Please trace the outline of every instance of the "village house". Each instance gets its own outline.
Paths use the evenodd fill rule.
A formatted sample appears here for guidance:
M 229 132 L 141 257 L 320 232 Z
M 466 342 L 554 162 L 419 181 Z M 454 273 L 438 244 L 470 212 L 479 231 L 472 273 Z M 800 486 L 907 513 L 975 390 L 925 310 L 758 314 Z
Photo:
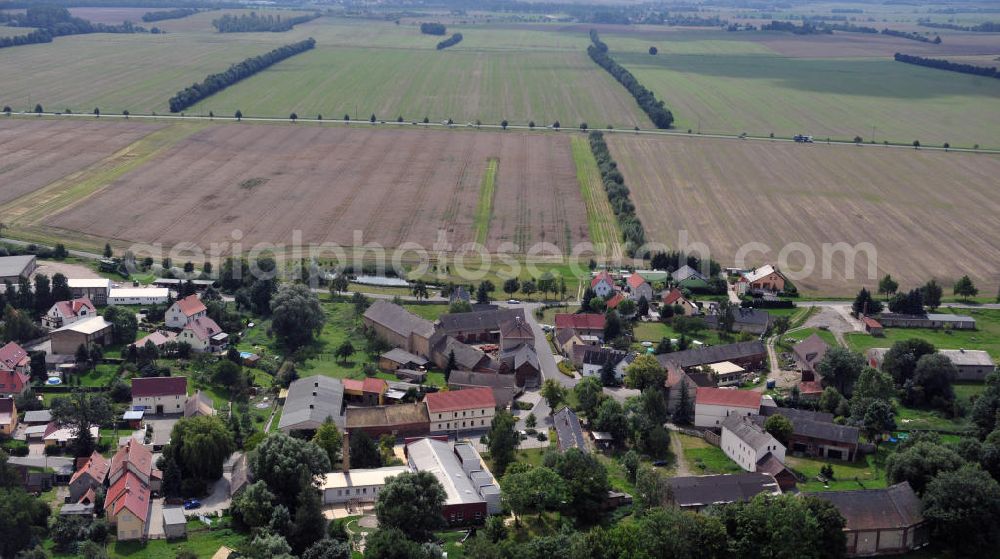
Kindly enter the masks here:
M 504 409 L 509 408 L 515 397 L 524 390 L 518 386 L 516 376 L 507 374 L 500 374 L 493 372 L 480 372 L 456 370 L 451 372 L 447 382 L 450 390 L 462 390 L 474 388 L 490 388 L 493 392 L 497 407 Z
M 405 452 L 410 470 L 417 472 L 429 472 L 438 479 L 445 491 L 446 498 L 441 513 L 449 525 L 481 524 L 491 514 L 501 513 L 500 494 L 499 487 L 491 474 L 483 468 L 481 458 L 471 444 L 459 443 L 452 445 L 446 441 L 433 438 L 422 438 L 405 444 Z
M 696 393 L 695 400 L 695 419 L 694 423 L 696 427 L 719 428 L 724 420 L 731 416 L 738 416 L 745 417 L 759 414 L 761 405 L 762 394 L 759 392 L 720 388 L 699 388 Z
M 614 279 L 608 271 L 601 271 L 593 277 L 590 285 L 596 296 L 606 300 L 616 291 Z
M 430 340 L 435 332 L 434 324 L 427 320 L 413 314 L 400 306 L 384 300 L 377 300 L 365 312 L 363 316 L 363 322 L 365 329 L 374 332 L 378 337 L 392 346 L 401 348 L 406 351 L 413 354 L 428 357 L 432 354 Z
M 169 414 L 180 414 L 184 412 L 187 396 L 187 377 L 137 377 L 132 379 L 131 384 L 132 403 L 131 408 L 135 410 L 142 410 L 156 415 Z
M 721 431 L 720 446 L 726 455 L 746 471 L 751 472 L 757 471 L 757 464 L 764 461 L 769 453 L 783 463 L 786 450 L 785 446 L 746 416 L 731 415 L 724 420 L 721 425 Z
M 583 342 L 575 330 L 576 329 L 568 328 L 556 332 L 553 338 L 553 340 L 560 354 L 569 358 L 572 358 L 573 352 L 573 347 L 577 345 L 583 345 Z
M 955 380 L 962 381 L 984 381 L 986 376 L 996 371 L 996 366 L 988 352 L 980 350 L 970 350 L 964 349 L 941 349 L 936 352 L 948 358 L 955 367 L 957 372 Z M 870 367 L 881 369 L 886 354 L 890 348 L 871 348 L 865 352 Z
M 587 444 L 579 418 L 574 411 L 568 407 L 564 407 L 553 415 L 553 425 L 556 431 L 559 452 L 564 452 L 572 448 L 576 448 L 585 453 L 589 453 L 590 449 Z
M 763 426 L 767 417 L 774 415 L 782 415 L 792 423 L 793 431 L 789 438 L 788 446 L 792 453 L 814 457 L 850 461 L 855 459 L 858 452 L 860 430 L 856 427 L 836 424 L 832 414 L 799 409 L 764 406 L 761 410 L 761 416 L 753 419 L 758 425 Z
M 675 286 L 693 291 L 706 290 L 709 288 L 709 282 L 707 277 L 691 266 L 685 264 L 671 274 L 671 280 Z
M 188 397 L 184 407 L 184 417 L 211 416 L 215 415 L 214 403 L 211 397 L 200 390 L 196 390 L 192 395 Z
M 24 392 L 30 385 L 30 358 L 27 352 L 15 342 L 9 342 L 0 349 L 0 395 L 7 395 L 16 396 Z
M 430 419 L 430 433 L 435 434 L 462 434 L 473 431 L 483 431 L 489 429 L 495 414 L 496 401 L 491 388 L 476 388 L 472 389 L 431 393 L 427 394 L 424 399 Z
M 380 468 L 366 469 L 355 469 L 325 474 L 321 483 L 320 488 L 323 494 L 323 502 L 327 505 L 336 504 L 355 503 L 359 505 L 363 503 L 374 503 L 377 499 L 379 493 L 386 483 L 388 478 L 409 472 L 409 468 L 405 466 L 389 466 Z
M 628 352 L 616 350 L 610 348 L 596 347 L 589 347 L 584 354 L 581 374 L 585 377 L 594 376 L 600 378 L 604 367 L 610 362 L 613 368 L 615 380 L 620 383 L 624 380 L 627 368 L 638 355 L 633 352 Z
M 368 377 L 363 380 L 347 379 L 342 379 L 344 399 L 348 404 L 364 406 L 376 406 L 384 404 L 385 395 L 388 389 L 388 385 L 385 380 L 373 377 Z
M 759 370 L 763 366 L 768 353 L 762 341 L 748 341 L 704 347 L 662 354 L 656 356 L 661 365 L 666 366 L 666 362 L 672 362 L 686 370 L 714 363 L 728 361 L 740 366 L 749 371 Z
M 680 289 L 675 287 L 663 292 L 661 299 L 662 304 L 673 307 L 681 307 L 683 316 L 696 316 L 701 312 L 696 304 L 684 296 Z
M 534 333 L 531 328 L 522 316 L 514 316 L 513 319 L 502 322 L 500 326 L 500 350 L 503 351 L 513 350 L 523 345 L 534 348 L 535 344 L 535 338 Z
M 528 337 L 534 339 L 529 326 L 524 330 L 514 324 L 518 322 L 526 327 L 523 309 L 495 309 L 457 313 L 448 313 L 440 316 L 435 328 L 438 336 L 448 336 L 467 344 L 502 344 L 502 334 L 505 328 L 512 337 L 511 344 L 516 345 Z
M 70 479 L 68 487 L 70 494 L 69 502 L 78 503 L 89 495 L 92 503 L 94 493 L 98 487 L 102 487 L 107 480 L 110 468 L 110 462 L 95 450 L 90 457 L 78 459 L 83 462 L 74 473 Z
M 717 386 L 721 387 L 738 386 L 743 382 L 746 376 L 746 371 L 740 366 L 728 361 L 710 364 L 705 366 L 711 371 L 710 375 L 714 376 Z
M 667 373 L 667 377 L 664 383 L 667 390 L 667 409 L 672 414 L 680 403 L 682 392 L 687 389 L 688 401 L 692 411 L 697 389 L 697 384 L 687 375 L 683 369 L 671 362 L 667 362 L 664 366 Z
M 921 501 L 906 481 L 883 489 L 820 492 L 806 494 L 828 501 L 834 505 L 845 520 L 847 556 L 854 557 L 901 554 L 924 546 L 929 542 L 930 528 L 922 513 Z
M 759 335 L 764 334 L 770 326 L 771 320 L 769 313 L 763 310 L 751 308 L 738 307 L 733 310 L 733 320 L 731 328 L 731 332 Z M 720 310 L 718 304 L 713 303 L 708 306 L 708 311 L 704 319 L 706 324 L 709 328 L 717 330 L 721 329 Z
M 504 374 L 513 374 L 517 386 L 524 388 L 538 388 L 541 384 L 541 369 L 537 355 L 532 345 L 523 344 L 511 349 L 501 351 L 498 357 L 500 364 L 499 373 Z
M 66 281 L 74 299 L 86 298 L 97 306 L 104 306 L 108 304 L 108 298 L 112 284 L 111 280 L 104 278 L 71 278 Z
M 68 301 L 60 301 L 55 303 L 41 318 L 41 322 L 44 327 L 50 329 L 57 329 L 61 327 L 92 316 L 96 315 L 96 309 L 93 303 L 87 298 L 81 298 Z
M 180 329 L 196 319 L 207 317 L 207 308 L 197 295 L 190 295 L 176 301 L 167 309 L 164 319 L 167 327 Z
M 653 303 L 653 290 L 651 285 L 641 276 L 637 273 L 632 273 L 626 282 L 631 298 L 637 302 L 644 297 L 648 303 Z
M 605 314 L 585 313 L 573 314 L 561 313 L 555 315 L 555 332 L 558 337 L 560 332 L 566 329 L 573 329 L 583 340 L 583 336 L 594 336 L 602 340 L 605 326 Z
M 177 334 L 174 332 L 162 330 L 157 330 L 141 338 L 130 345 L 134 346 L 137 348 L 144 348 L 149 343 L 159 350 L 164 348 L 167 343 L 176 342 Z
M 0 257 L 0 283 L 9 282 L 16 286 L 21 278 L 29 278 L 33 272 L 37 269 L 37 261 L 35 255 L 20 255 L 16 256 L 8 256 Z
M 344 424 L 344 388 L 341 380 L 320 375 L 294 380 L 289 386 L 278 428 L 286 434 L 296 431 L 314 431 L 329 417 L 343 430 Z
M 347 407 L 345 414 L 345 427 L 347 432 L 363 431 L 372 438 L 376 440 L 383 435 L 389 435 L 399 438 L 427 436 L 430 431 L 430 421 L 426 404 L 422 402 L 415 402 L 383 406 L 363 407 Z
M 831 346 L 826 342 L 817 334 L 813 334 L 792 347 L 793 356 L 802 374 L 802 381 L 811 381 L 816 380 L 816 366 L 822 359 Z
M 108 477 L 109 483 L 113 484 L 126 475 L 130 474 L 135 476 L 153 491 L 160 491 L 162 482 L 162 472 L 154 468 L 152 452 L 139 441 L 130 437 L 127 442 L 118 448 L 111 460 Z
M 52 353 L 64 355 L 74 355 L 81 345 L 88 346 L 92 344 L 102 346 L 112 344 L 113 325 L 98 314 L 89 318 L 79 320 L 52 331 L 50 335 Z
M 8 437 L 12 436 L 18 424 L 18 413 L 14 399 L 10 397 L 0 397 L 0 434 Z
M 228 343 L 228 335 L 209 317 L 199 317 L 186 324 L 176 338 L 178 343 L 188 343 L 193 351 L 199 353 L 215 353 L 226 350 Z
M 108 523 L 114 527 L 117 540 L 122 541 L 138 540 L 146 537 L 151 511 L 151 492 L 149 486 L 142 482 L 140 478 L 130 471 L 112 483 L 106 494 L 104 507 Z
M 619 305 L 623 302 L 630 299 L 624 292 L 617 291 L 605 302 L 605 306 L 607 310 L 617 310 Z
M 756 268 L 742 274 L 736 283 L 736 291 L 741 296 L 748 293 L 777 293 L 785 290 L 786 282 L 786 278 L 772 265 L 769 264 L 761 267 Z
M 782 492 L 778 483 L 773 476 L 762 473 L 753 473 L 671 477 L 666 480 L 671 488 L 671 497 L 675 505 L 681 509 L 697 512 L 709 507 L 740 502 L 747 502 L 759 494 L 780 495 Z
M 65 448 L 77 440 L 78 436 L 77 430 L 74 426 L 68 425 L 62 425 L 53 421 L 47 424 L 40 436 L 44 446 L 49 447 Z M 88 429 L 93 440 L 99 440 L 99 426 L 93 425 Z

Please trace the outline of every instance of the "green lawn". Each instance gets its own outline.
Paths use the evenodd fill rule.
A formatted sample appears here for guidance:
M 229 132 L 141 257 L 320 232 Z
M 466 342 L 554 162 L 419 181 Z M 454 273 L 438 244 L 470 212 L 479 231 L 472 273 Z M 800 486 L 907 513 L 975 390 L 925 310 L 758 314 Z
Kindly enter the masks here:
M 875 456 L 869 455 L 854 462 L 795 457 L 790 455 L 786 455 L 786 466 L 806 477 L 808 481 L 798 484 L 799 491 L 824 491 L 847 490 L 881 488 L 886 487 L 884 466 L 876 464 Z M 834 480 L 825 485 L 816 478 L 824 464 L 831 464 L 834 470 Z M 888 450 L 883 447 L 879 452 L 881 461 L 888 454 Z
M 971 316 L 977 320 L 977 330 L 942 330 L 907 328 L 886 328 L 884 337 L 874 337 L 861 333 L 849 333 L 845 335 L 848 344 L 851 349 L 861 352 L 873 347 L 891 347 L 894 342 L 912 338 L 918 338 L 930 342 L 938 349 L 975 349 L 987 351 L 995 361 L 1000 360 L 1000 310 L 982 309 L 939 309 L 943 313 L 963 314 Z
M 603 187 L 601 175 L 587 139 L 580 136 L 573 136 L 571 140 L 573 158 L 576 165 L 577 175 L 581 191 L 587 210 L 588 229 L 591 242 L 600 247 L 606 247 L 607 253 L 613 257 L 620 254 L 622 237 L 618 222 Z
M 694 475 L 737 473 L 743 470 L 734 462 L 719 448 L 712 445 L 700 438 L 673 432 L 671 436 L 679 436 L 683 450 L 685 459 Z
M 928 429 L 949 432 L 962 432 L 969 429 L 969 424 L 966 418 L 959 418 L 949 419 L 942 413 L 936 410 L 911 408 L 904 406 L 897 401 L 895 407 L 897 428 L 902 431 L 914 429 Z M 964 397 L 968 398 L 968 390 Z
M 760 43 L 736 40 L 728 33 L 687 30 L 669 33 L 669 40 L 641 40 L 609 34 L 602 35 L 614 59 L 633 72 L 638 81 L 655 92 L 674 111 L 676 128 L 705 132 L 746 133 L 761 136 L 774 135 L 788 137 L 802 132 L 821 138 L 849 140 L 858 135 L 870 140 L 875 126 L 875 139 L 908 143 L 918 138 L 924 145 L 1000 146 L 1000 84 L 995 79 L 958 74 L 944 76 L 942 71 L 895 62 L 886 57 L 858 58 L 799 58 L 779 56 Z M 659 56 L 649 56 L 646 51 L 651 46 L 658 46 Z
M 644 341 L 649 341 L 655 344 L 659 342 L 662 338 L 679 339 L 681 335 L 671 326 L 658 321 L 656 322 L 639 322 L 635 323 L 634 328 L 635 340 L 639 342 Z M 717 345 L 723 343 L 729 343 L 721 340 L 717 332 L 709 329 L 699 331 L 695 334 L 688 334 L 686 337 L 690 340 L 697 340 L 709 345 Z
M 230 547 L 236 547 L 244 540 L 244 536 L 229 529 L 207 530 L 199 522 L 188 522 L 188 537 L 181 541 L 151 540 L 144 544 L 133 542 L 117 542 L 108 546 L 109 555 L 112 559 L 119 558 L 173 559 L 179 551 L 186 549 L 194 553 L 200 558 L 209 558 L 223 545 Z
M 498 158 L 490 158 L 483 176 L 474 220 L 475 242 L 485 246 L 487 240 L 492 211 L 495 188 L 495 182 L 499 160 Z
M 118 365 L 101 363 L 91 370 L 83 374 L 76 375 L 80 380 L 80 385 L 88 387 L 100 387 L 109 386 L 112 381 L 118 376 Z

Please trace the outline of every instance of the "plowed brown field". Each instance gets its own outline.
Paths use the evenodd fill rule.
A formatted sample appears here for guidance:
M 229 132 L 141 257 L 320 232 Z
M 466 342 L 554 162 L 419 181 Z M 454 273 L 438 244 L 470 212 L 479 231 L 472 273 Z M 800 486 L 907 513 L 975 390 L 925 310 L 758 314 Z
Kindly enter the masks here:
M 231 241 L 233 231 L 240 230 L 245 249 L 258 242 L 291 243 L 296 230 L 304 243 L 333 242 L 349 246 L 359 240 L 392 248 L 412 241 L 430 249 L 444 230 L 452 247 L 474 240 L 473 222 L 482 179 L 490 157 L 499 161 L 487 247 L 493 251 L 504 241 L 517 242 L 521 252 L 534 242 L 549 241 L 566 250 L 571 243 L 587 240 L 587 216 L 578 184 L 568 136 L 503 132 L 411 130 L 232 124 L 215 126 L 197 132 L 84 201 L 46 220 L 45 225 L 65 233 L 78 232 L 95 237 L 134 242 L 158 242 L 168 246 L 187 241 L 209 249 L 210 243 Z
M 847 276 L 843 253 L 834 257 L 828 271 L 823 268 L 823 243 L 871 243 L 877 250 L 877 277 L 890 272 L 906 289 L 935 278 L 949 290 L 953 280 L 968 273 L 984 294 L 995 293 L 1000 275 L 1000 197 L 998 193 L 1000 157 L 924 150 L 687 138 L 657 138 L 609 135 L 609 145 L 625 177 L 648 239 L 677 248 L 680 230 L 688 231 L 689 242 L 706 243 L 714 258 L 726 266 L 734 264 L 740 248 L 750 242 L 764 243 L 770 251 L 747 253 L 746 266 L 779 261 L 779 252 L 790 242 L 804 243 L 815 257 L 816 271 L 794 283 L 803 291 L 852 295 L 861 283 L 872 287 L 877 281 L 868 278 L 867 258 L 857 257 L 854 262 L 854 280 Z M 797 271 L 807 262 L 800 252 L 791 253 L 786 270 Z
M 31 192 L 109 156 L 145 135 L 160 127 L 152 124 L 86 121 L 64 122 L 49 120 L 34 120 L 6 119 L 0 120 L 0 188 L 0 203 L 4 203 Z

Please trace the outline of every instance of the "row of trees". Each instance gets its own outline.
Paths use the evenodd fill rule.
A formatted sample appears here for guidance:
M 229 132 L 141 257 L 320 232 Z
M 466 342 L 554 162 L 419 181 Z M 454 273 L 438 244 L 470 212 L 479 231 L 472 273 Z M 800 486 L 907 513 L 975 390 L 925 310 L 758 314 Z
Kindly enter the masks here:
M 647 114 L 656 127 L 662 129 L 671 128 L 674 119 L 670 110 L 665 107 L 663 101 L 656 99 L 654 93 L 641 84 L 630 71 L 613 60 L 608 53 L 608 46 L 600 40 L 596 30 L 591 30 L 590 35 L 593 44 L 588 47 L 587 51 L 592 60 L 607 71 L 633 95 L 639 105 Z
M 899 53 L 895 53 L 894 58 L 897 61 L 917 65 L 938 69 L 980 76 L 996 78 L 1000 78 L 1000 71 L 995 67 L 988 67 L 950 61 L 943 59 L 926 58 L 918 56 Z
M 918 25 L 931 28 L 945 29 L 972 32 L 985 32 L 989 33 L 996 32 L 1000 32 L 1000 23 L 991 21 L 983 22 L 979 24 L 970 26 L 966 26 L 950 23 L 923 21 L 919 21 Z
M 457 44 L 462 41 L 463 37 L 461 33 L 455 33 L 449 38 L 445 40 L 439 42 L 436 46 L 437 50 L 442 50 L 451 46 Z
M 212 21 L 212 25 L 221 33 L 244 32 L 282 32 L 291 30 L 294 26 L 318 18 L 322 14 L 316 13 L 293 17 L 282 18 L 281 15 L 258 15 L 255 11 L 247 15 L 236 15 L 226 14 Z
M 46 43 L 52 42 L 53 38 L 52 34 L 48 31 L 43 29 L 39 29 L 23 35 L 0 37 L 0 48 L 4 48 L 25 45 L 29 44 Z
M 925 307 L 934 308 L 940 307 L 944 289 L 933 279 L 922 286 L 912 289 L 907 292 L 898 292 L 899 284 L 888 274 L 879 281 L 878 294 L 884 296 L 888 299 L 886 304 L 873 298 L 873 294 L 863 287 L 856 296 L 852 306 L 852 311 L 857 315 L 866 314 L 873 315 L 881 312 L 886 305 L 890 312 L 905 314 L 923 314 Z M 970 277 L 966 275 L 958 279 L 953 286 L 953 294 L 966 299 L 977 296 L 980 292 Z M 996 300 L 1000 301 L 1000 291 Z
M 120 25 L 111 25 L 99 23 L 94 23 L 84 19 L 72 16 L 66 8 L 47 6 L 29 6 L 24 14 L 0 12 L 0 22 L 4 22 L 10 27 L 28 27 L 36 29 L 26 34 L 0 38 L 0 48 L 19 46 L 21 45 L 52 42 L 53 37 L 78 34 L 99 33 L 129 33 L 146 32 L 144 28 L 134 25 L 130 22 L 125 22 Z
M 421 23 L 420 28 L 421 33 L 426 34 L 443 36 L 446 32 L 446 27 L 444 24 L 431 22 Z
M 180 91 L 169 100 L 170 111 L 175 113 L 183 110 L 241 80 L 251 76 L 287 58 L 314 48 L 316 43 L 312 37 L 302 41 L 282 46 L 265 54 L 249 58 L 232 66 L 224 72 L 209 75 L 201 83 L 195 84 Z
M 635 212 L 635 207 L 629 197 L 629 190 L 624 183 L 624 178 L 611 155 L 602 133 L 598 131 L 592 131 L 589 135 L 590 146 L 599 168 L 602 178 L 602 182 L 610 203 L 618 220 L 622 235 L 629 253 L 633 253 L 645 243 L 645 234 L 643 226 Z
M 175 8 L 177 9 L 164 10 L 152 12 L 146 12 L 142 17 L 142 21 L 147 22 L 153 22 L 166 20 L 183 18 L 197 13 L 202 11 L 196 8 Z
M 932 39 L 919 33 L 902 31 L 886 28 L 885 28 L 880 32 L 884 35 L 891 36 L 922 42 L 936 44 L 941 44 L 942 41 L 939 35 Z
M 822 25 L 815 25 L 809 22 L 804 21 L 800 27 L 793 22 L 772 20 L 770 23 L 761 25 L 761 31 L 773 31 L 788 32 L 799 35 L 822 34 L 833 34 L 831 30 Z

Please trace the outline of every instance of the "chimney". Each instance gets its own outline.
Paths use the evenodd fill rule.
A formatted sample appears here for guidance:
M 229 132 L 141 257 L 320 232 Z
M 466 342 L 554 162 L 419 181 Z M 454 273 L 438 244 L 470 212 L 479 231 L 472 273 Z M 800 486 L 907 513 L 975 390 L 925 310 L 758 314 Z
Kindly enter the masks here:
M 350 468 L 350 435 L 349 431 L 345 431 L 343 436 L 342 451 L 342 469 L 345 474 L 349 472 Z

